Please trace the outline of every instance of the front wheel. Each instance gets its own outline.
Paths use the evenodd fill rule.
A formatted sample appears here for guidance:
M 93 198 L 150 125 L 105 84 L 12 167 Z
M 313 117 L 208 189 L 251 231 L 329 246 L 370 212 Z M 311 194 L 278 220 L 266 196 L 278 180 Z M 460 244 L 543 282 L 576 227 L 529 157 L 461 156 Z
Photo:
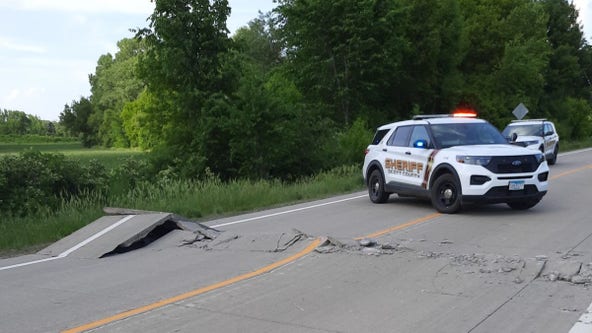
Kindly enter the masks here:
M 556 144 L 554 149 L 552 158 L 548 160 L 548 164 L 550 165 L 554 165 L 556 163 L 557 159 L 558 152 L 559 148 L 559 146 L 560 145 Z
M 541 200 L 539 199 L 532 199 L 528 200 L 518 201 L 512 202 L 508 202 L 507 205 L 513 209 L 516 210 L 524 210 L 529 209 L 535 206 Z
M 388 199 L 390 194 L 385 191 L 385 183 L 381 171 L 377 169 L 371 172 L 368 183 L 368 188 L 370 200 L 374 203 L 385 203 Z
M 462 202 L 462 193 L 460 183 L 453 174 L 443 174 L 435 180 L 431 189 L 431 201 L 433 206 L 441 213 L 452 214 L 458 212 L 461 208 Z

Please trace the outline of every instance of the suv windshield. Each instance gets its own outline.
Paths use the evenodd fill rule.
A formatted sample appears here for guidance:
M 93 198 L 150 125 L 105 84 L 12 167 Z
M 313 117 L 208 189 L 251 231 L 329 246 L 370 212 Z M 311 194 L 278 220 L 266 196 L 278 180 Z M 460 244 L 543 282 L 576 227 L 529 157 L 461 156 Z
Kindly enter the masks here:
M 489 123 L 449 123 L 445 124 L 431 124 L 431 127 L 437 147 L 445 148 L 462 145 L 476 145 L 499 144 L 506 144 L 508 143 L 496 128 Z
M 525 124 L 521 125 L 512 125 L 508 126 L 503 130 L 502 135 L 507 138 L 510 138 L 515 132 L 519 136 L 543 136 L 543 128 L 542 124 Z

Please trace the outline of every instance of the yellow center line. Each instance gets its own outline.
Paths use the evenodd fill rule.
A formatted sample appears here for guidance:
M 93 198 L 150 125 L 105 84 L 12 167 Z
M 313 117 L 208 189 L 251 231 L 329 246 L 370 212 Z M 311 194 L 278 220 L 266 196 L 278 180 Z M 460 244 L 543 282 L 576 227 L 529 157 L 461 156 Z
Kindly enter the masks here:
M 144 306 L 130 310 L 102 319 L 63 331 L 61 333 L 74 333 L 83 332 L 92 329 L 120 320 L 165 306 L 217 289 L 269 272 L 279 267 L 287 264 L 296 260 L 313 251 L 321 243 L 321 239 L 315 239 L 311 244 L 301 251 L 291 256 L 264 267 L 254 271 L 217 283 L 201 288 L 166 299 Z
M 586 169 L 592 169 L 592 164 L 590 164 L 576 169 L 570 170 L 554 176 L 550 177 L 551 181 L 552 180 L 568 175 L 576 173 L 582 171 Z
M 366 238 L 373 238 L 378 237 L 391 232 L 398 230 L 427 221 L 433 219 L 442 215 L 441 213 L 434 213 L 429 215 L 428 215 L 406 223 L 388 228 L 365 236 L 354 238 L 354 240 L 360 240 Z

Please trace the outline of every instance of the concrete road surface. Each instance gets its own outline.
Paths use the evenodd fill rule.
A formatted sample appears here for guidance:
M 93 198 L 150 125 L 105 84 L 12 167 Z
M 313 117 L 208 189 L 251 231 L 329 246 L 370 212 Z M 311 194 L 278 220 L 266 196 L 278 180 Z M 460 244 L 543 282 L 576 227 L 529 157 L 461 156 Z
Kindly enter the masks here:
M 587 311 L 592 299 L 592 149 L 560 155 L 557 164 L 551 167 L 550 190 L 540 204 L 527 211 L 515 211 L 504 205 L 472 206 L 455 215 L 439 215 L 427 201 L 392 196 L 388 204 L 373 205 L 364 192 L 202 223 L 220 232 L 210 239 L 190 228 L 176 227 L 170 214 L 126 215 L 105 217 L 38 254 L 0 260 L 0 332 L 361 332 L 592 332 Z M 137 243 L 153 237 L 148 245 L 141 247 Z

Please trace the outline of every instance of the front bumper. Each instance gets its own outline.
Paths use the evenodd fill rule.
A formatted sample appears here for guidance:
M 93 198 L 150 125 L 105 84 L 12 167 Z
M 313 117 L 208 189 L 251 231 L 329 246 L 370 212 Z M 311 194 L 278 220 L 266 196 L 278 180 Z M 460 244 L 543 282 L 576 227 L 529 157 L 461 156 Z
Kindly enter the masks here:
M 502 186 L 494 187 L 482 195 L 463 195 L 462 198 L 463 202 L 478 203 L 504 203 L 522 201 L 539 200 L 548 192 L 545 190 L 540 192 L 535 185 L 525 185 L 524 190 L 509 190 L 508 186 Z
M 542 162 L 534 172 L 522 173 L 494 173 L 483 167 L 474 165 L 467 165 L 459 166 L 459 176 L 462 188 L 462 198 L 464 202 L 487 203 L 505 203 L 509 202 L 540 199 L 547 193 L 548 187 L 549 169 L 546 162 Z M 510 190 L 510 183 L 516 181 L 523 182 L 525 188 L 518 190 Z M 482 180 L 476 183 L 475 180 Z M 473 176 L 473 181 L 470 180 Z

